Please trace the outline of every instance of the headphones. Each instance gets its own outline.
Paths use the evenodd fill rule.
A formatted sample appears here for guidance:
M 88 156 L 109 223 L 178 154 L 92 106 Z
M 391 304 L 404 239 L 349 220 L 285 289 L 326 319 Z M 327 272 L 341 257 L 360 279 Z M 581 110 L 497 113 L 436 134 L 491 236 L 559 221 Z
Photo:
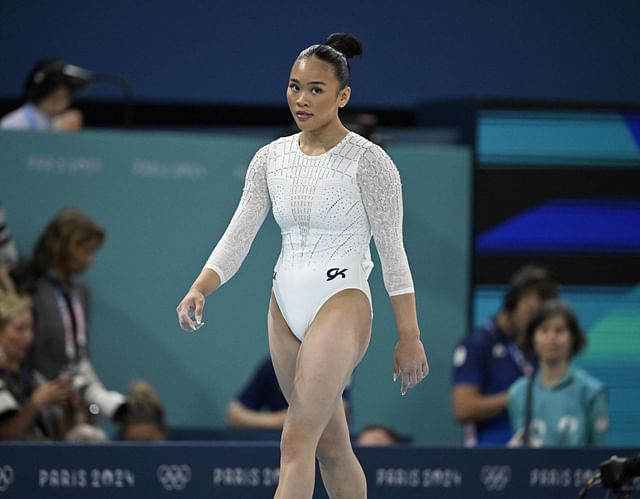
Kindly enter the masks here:
M 64 66 L 64 62 L 60 60 L 52 60 L 46 63 L 41 67 L 37 68 L 32 77 L 33 83 L 38 85 L 43 84 L 44 80 L 48 77 L 55 72 L 61 72 Z
M 34 66 L 28 75 L 24 84 L 24 100 L 37 103 L 45 98 L 59 86 L 65 86 L 71 91 L 78 90 L 88 85 L 93 80 L 93 74 L 89 71 L 74 65 L 68 64 L 59 59 L 43 59 Z

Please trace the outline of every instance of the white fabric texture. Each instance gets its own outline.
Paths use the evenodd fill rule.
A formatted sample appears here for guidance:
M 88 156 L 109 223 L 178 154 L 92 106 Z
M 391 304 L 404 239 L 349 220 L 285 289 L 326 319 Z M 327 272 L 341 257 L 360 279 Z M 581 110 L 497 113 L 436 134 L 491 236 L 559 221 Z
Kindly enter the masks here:
M 391 159 L 380 147 L 350 131 L 344 139 L 329 151 L 319 156 L 308 156 L 299 149 L 299 133 L 278 139 L 258 151 L 249 165 L 241 200 L 228 227 L 204 266 L 217 272 L 224 284 L 237 272 L 270 208 L 281 230 L 282 245 L 278 268 L 323 267 L 338 258 L 357 257 L 368 274 L 372 266 L 369 249 L 372 234 L 381 260 L 385 288 L 390 295 L 412 293 L 414 288 L 402 238 L 402 196 L 399 174 Z
M 52 119 L 31 103 L 26 103 L 21 107 L 6 115 L 0 121 L 0 129 L 13 130 L 49 130 L 52 126 Z

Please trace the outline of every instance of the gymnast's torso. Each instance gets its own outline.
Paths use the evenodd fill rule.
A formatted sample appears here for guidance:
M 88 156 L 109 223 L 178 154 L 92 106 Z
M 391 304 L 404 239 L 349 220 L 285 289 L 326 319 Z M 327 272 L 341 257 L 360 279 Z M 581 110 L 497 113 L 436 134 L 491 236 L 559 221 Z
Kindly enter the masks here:
M 281 231 L 282 239 L 281 251 L 273 272 L 273 291 L 284 317 L 294 334 L 301 340 L 315 315 L 327 299 L 343 289 L 359 289 L 371 299 L 367 279 L 373 266 L 368 245 L 373 234 L 381 260 L 385 285 L 390 295 L 413 292 L 413 285 L 402 240 L 402 198 L 399 176 L 393 162 L 381 148 L 353 132 L 349 132 L 337 145 L 321 155 L 311 156 L 304 154 L 299 147 L 299 134 L 283 137 L 260 149 L 254 157 L 248 170 L 241 201 L 225 233 L 205 265 L 218 273 L 223 283 L 237 271 L 270 207 Z

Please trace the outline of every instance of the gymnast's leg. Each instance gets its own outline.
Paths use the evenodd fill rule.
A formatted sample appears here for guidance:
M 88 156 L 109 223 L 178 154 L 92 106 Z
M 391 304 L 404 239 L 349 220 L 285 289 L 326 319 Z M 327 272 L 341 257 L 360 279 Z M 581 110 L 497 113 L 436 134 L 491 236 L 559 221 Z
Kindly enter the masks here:
M 323 481 L 330 498 L 334 499 L 341 498 L 366 498 L 366 480 L 364 472 L 354 453 L 351 445 L 348 426 L 343 404 L 340 402 L 322 435 L 317 448 L 317 455 L 320 465 L 320 469 Z
M 289 408 L 282 435 L 280 481 L 275 498 L 280 499 L 311 499 L 315 481 L 315 456 L 318 451 L 324 480 L 332 499 L 366 498 L 366 487 L 362 470 L 351 450 L 346 423 L 336 413 L 342 406 L 341 394 L 354 368 L 362 357 L 370 340 L 371 320 L 370 302 L 363 292 L 351 289 L 342 291 L 331 298 L 321 308 L 308 331 L 302 344 L 291 334 L 273 298 L 269 315 L 269 343 L 275 370 L 283 391 L 289 402 Z M 329 441 L 336 449 L 328 450 Z

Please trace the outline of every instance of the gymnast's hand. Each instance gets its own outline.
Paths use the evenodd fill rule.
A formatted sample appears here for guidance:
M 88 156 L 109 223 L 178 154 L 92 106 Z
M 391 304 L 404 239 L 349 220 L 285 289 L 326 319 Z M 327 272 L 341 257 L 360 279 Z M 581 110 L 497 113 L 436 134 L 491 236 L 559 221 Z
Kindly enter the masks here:
M 414 387 L 427 376 L 429 372 L 429 368 L 424 348 L 422 343 L 419 338 L 411 338 L 401 337 L 396 345 L 394 353 L 394 367 L 393 382 L 399 377 L 401 378 L 401 394 L 405 395 L 408 390 Z
M 193 288 L 192 287 L 182 300 L 177 307 L 178 320 L 181 328 L 186 331 L 196 331 L 205 324 L 202 321 L 202 316 L 204 307 L 205 299 L 204 295 L 199 291 Z

